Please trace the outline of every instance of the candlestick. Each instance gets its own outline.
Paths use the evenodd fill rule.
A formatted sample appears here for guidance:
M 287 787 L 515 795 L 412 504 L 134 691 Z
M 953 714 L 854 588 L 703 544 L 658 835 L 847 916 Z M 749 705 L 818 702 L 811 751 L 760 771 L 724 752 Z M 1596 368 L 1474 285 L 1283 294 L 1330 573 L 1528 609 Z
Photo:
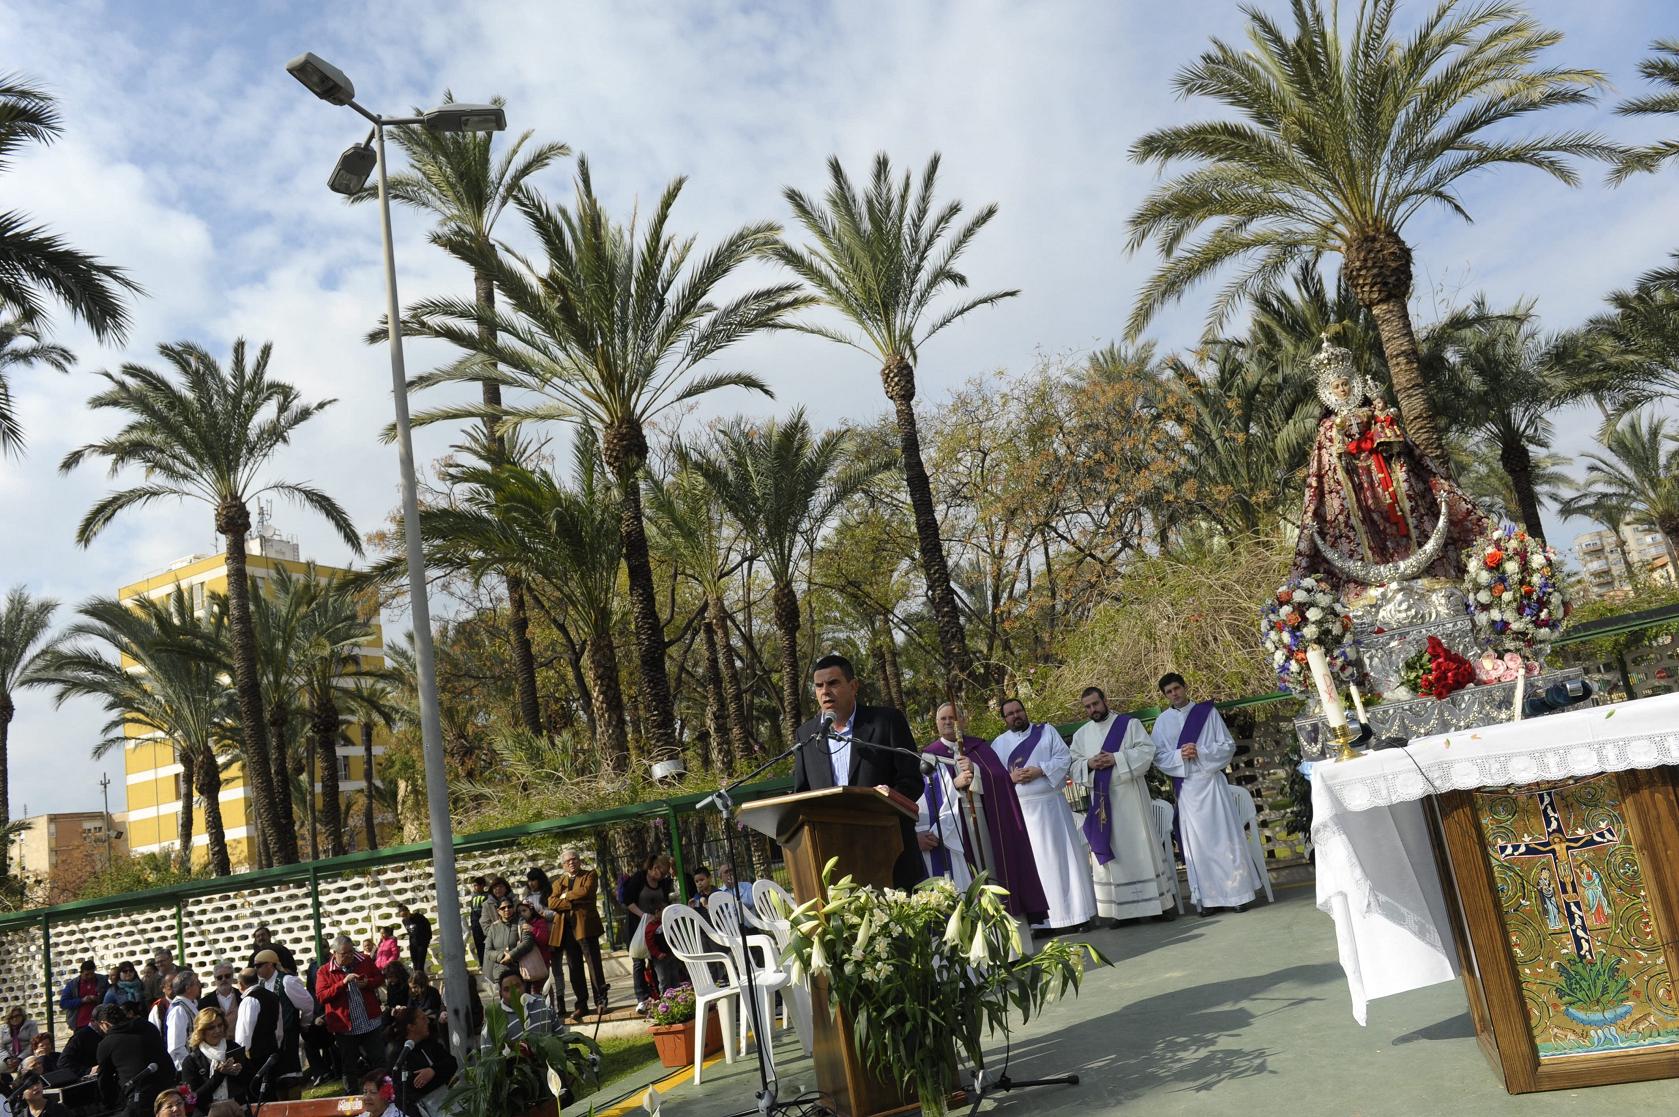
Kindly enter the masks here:
M 1357 719 L 1361 726 L 1368 724 L 1365 710 L 1359 689 L 1355 684 L 1350 684 L 1349 688 Z
M 1346 727 L 1347 721 L 1344 708 L 1337 689 L 1331 676 L 1325 652 L 1320 646 L 1312 645 L 1307 650 L 1308 664 L 1327 723 L 1331 728 Z

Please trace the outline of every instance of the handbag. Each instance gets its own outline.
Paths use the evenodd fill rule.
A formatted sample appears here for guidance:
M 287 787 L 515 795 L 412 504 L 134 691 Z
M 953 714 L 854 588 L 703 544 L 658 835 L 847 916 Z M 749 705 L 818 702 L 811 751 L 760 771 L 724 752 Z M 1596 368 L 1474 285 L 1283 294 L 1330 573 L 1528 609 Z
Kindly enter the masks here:
M 533 947 L 533 949 L 518 959 L 518 970 L 523 979 L 528 982 L 545 982 L 549 975 L 549 969 L 541 954 L 540 949 Z
M 651 918 L 651 914 L 644 914 L 637 925 L 628 947 L 629 957 L 633 960 L 645 960 L 650 956 L 646 940 L 646 929 Z

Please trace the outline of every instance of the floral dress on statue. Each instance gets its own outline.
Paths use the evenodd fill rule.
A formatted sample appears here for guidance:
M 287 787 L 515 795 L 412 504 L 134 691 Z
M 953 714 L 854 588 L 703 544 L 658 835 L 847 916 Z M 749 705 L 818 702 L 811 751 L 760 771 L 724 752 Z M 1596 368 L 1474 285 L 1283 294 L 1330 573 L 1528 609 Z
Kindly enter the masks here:
M 1326 341 L 1313 359 L 1319 395 L 1328 412 L 1320 422 L 1308 464 L 1299 540 L 1291 578 L 1315 573 L 1347 598 L 1355 597 L 1367 586 L 1427 576 L 1461 578 L 1464 552 L 1472 549 L 1490 522 L 1472 499 L 1442 474 L 1406 438 L 1396 416 L 1381 397 L 1371 393 L 1364 377 L 1353 368 L 1350 353 Z

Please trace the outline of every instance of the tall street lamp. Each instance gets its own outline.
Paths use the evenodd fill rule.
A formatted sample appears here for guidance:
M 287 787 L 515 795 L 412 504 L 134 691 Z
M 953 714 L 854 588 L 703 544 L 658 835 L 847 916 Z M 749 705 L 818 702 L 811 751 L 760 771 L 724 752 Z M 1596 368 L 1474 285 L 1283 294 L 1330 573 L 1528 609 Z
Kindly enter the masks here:
M 331 104 L 349 107 L 373 124 L 368 140 L 343 152 L 328 180 L 328 188 L 346 196 L 363 190 L 371 171 L 377 169 L 387 300 L 387 325 L 400 471 L 411 606 L 414 632 L 427 797 L 438 904 L 438 928 L 443 956 L 451 1039 L 457 1058 L 464 1060 L 468 1044 L 467 1003 L 471 986 L 467 970 L 435 673 L 435 661 L 423 556 L 392 238 L 385 140 L 386 127 L 419 125 L 433 132 L 502 131 L 506 126 L 505 114 L 499 106 L 450 103 L 417 116 L 387 117 L 369 111 L 355 101 L 353 84 L 343 72 L 310 52 L 289 61 L 286 69 L 317 96 Z

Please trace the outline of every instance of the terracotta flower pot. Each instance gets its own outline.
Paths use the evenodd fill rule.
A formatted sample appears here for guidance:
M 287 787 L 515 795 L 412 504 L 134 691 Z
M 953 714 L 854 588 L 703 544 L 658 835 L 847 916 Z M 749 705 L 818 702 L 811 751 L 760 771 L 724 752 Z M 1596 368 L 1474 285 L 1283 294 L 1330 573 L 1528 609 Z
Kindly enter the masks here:
M 674 1068 L 693 1065 L 695 1057 L 695 1022 L 691 1020 L 677 1024 L 649 1026 L 663 1066 Z M 719 1018 L 714 1007 L 708 1010 L 704 1054 L 709 1055 L 721 1050 L 722 1040 Z

